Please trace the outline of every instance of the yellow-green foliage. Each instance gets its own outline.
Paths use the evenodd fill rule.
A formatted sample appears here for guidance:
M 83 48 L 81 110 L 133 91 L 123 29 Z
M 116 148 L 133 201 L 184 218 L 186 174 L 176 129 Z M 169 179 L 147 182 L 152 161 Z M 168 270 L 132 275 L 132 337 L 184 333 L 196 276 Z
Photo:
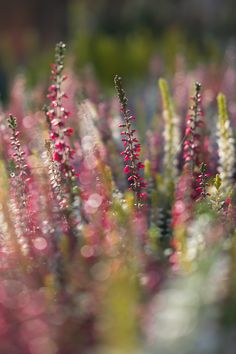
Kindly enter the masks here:
M 212 207 L 215 212 L 217 212 L 221 211 L 225 199 L 222 192 L 222 180 L 219 174 L 218 173 L 214 179 L 213 187 L 210 194 L 210 200 Z
M 168 86 L 166 80 L 161 78 L 159 81 L 159 87 L 161 92 L 163 108 L 163 114 L 165 126 L 164 127 L 164 137 L 165 141 L 164 146 L 164 161 L 165 177 L 165 181 L 168 187 L 174 186 L 175 179 L 177 175 L 177 159 L 178 149 L 180 144 L 179 133 L 177 118 L 174 112 L 173 107 L 172 101 L 170 96 Z
M 144 162 L 144 171 L 145 179 L 147 179 L 147 180 L 151 178 L 151 165 L 150 160 L 146 159 Z
M 108 288 L 104 303 L 104 309 L 102 321 L 102 325 L 104 332 L 104 344 L 107 349 L 103 349 L 103 353 L 110 354 L 114 350 L 123 354 L 129 354 L 136 353 L 138 342 L 137 319 L 137 314 L 136 309 L 138 298 L 138 292 L 137 285 L 133 271 L 124 264 L 122 264 L 119 269 L 112 274 L 109 281 Z
M 235 159 L 234 157 L 235 153 L 234 144 L 234 140 L 232 132 L 232 129 L 230 125 L 230 120 L 228 115 L 227 108 L 226 97 L 221 93 L 217 96 L 218 106 L 218 116 L 219 114 L 218 123 L 218 141 L 219 165 L 218 170 L 220 174 L 222 181 L 222 187 L 227 191 L 232 185 L 232 179 L 234 171 Z
M 225 122 L 229 120 L 227 109 L 227 104 L 225 95 L 221 93 L 219 93 L 217 97 L 218 105 L 219 117 L 219 121 L 221 125 L 225 124 Z
M 171 123 L 173 120 L 173 109 L 171 100 L 169 92 L 168 85 L 166 80 L 162 78 L 160 78 L 159 81 L 159 85 L 162 97 L 163 109 L 167 111 L 168 113 L 168 119 Z

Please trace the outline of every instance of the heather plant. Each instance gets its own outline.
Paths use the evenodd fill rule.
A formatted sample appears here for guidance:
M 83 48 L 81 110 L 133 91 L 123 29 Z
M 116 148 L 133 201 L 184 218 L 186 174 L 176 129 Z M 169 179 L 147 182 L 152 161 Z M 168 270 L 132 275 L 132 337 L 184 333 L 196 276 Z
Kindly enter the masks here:
M 62 83 L 66 80 L 66 76 L 64 74 L 63 76 L 65 44 L 60 42 L 56 47 L 55 54 L 55 63 L 51 65 L 51 84 L 48 90 L 49 92 L 47 96 L 50 101 L 50 107 L 46 109 L 46 115 L 48 119 L 51 140 L 53 144 L 53 160 L 56 162 L 61 175 L 62 183 L 61 188 L 65 188 L 65 196 L 63 200 L 60 200 L 60 205 L 63 206 L 67 204 L 66 193 L 68 193 L 68 189 L 74 176 L 75 172 L 71 164 L 71 160 L 73 157 L 74 151 L 66 140 L 66 136 L 71 136 L 73 129 L 69 127 L 65 127 L 65 122 L 70 114 L 65 108 L 63 104 L 63 99 L 67 98 L 67 95 L 62 90 Z
M 131 113 L 127 106 L 128 102 L 125 92 L 122 86 L 122 80 L 120 76 L 115 76 L 115 86 L 118 94 L 120 105 L 121 112 L 124 118 L 124 124 L 119 125 L 120 128 L 125 129 L 121 133 L 124 150 L 121 154 L 123 156 L 125 164 L 124 171 L 125 174 L 129 175 L 128 179 L 130 187 L 133 191 L 135 196 L 135 203 L 138 209 L 142 206 L 142 201 L 146 195 L 143 191 L 145 184 L 140 174 L 140 170 L 144 168 L 144 164 L 139 161 L 139 157 L 141 149 L 141 146 L 135 134 L 136 130 L 133 127 L 131 122 L 135 120 L 135 116 L 131 115 Z
M 12 153 L 12 166 L 11 177 L 12 199 L 10 203 L 12 211 L 12 215 L 14 220 L 18 241 L 21 246 L 21 251 L 26 254 L 32 252 L 32 230 L 32 226 L 30 218 L 30 213 L 32 212 L 29 208 L 29 191 L 27 185 L 29 181 L 29 173 L 25 158 L 25 153 L 22 149 L 18 136 L 19 136 L 19 132 L 17 128 L 17 123 L 15 117 L 9 114 L 8 123 L 9 127 L 11 130 L 11 135 L 10 139 L 13 152 Z
M 48 122 L 50 134 L 50 139 L 46 144 L 49 159 L 48 160 L 49 172 L 52 188 L 59 205 L 62 210 L 62 214 L 65 218 L 67 224 L 66 229 L 71 249 L 76 242 L 79 231 L 79 225 L 81 222 L 79 195 L 79 190 L 76 181 L 76 174 L 72 162 L 75 152 L 75 151 L 71 146 L 68 138 L 73 134 L 73 129 L 70 127 L 66 127 L 66 120 L 70 117 L 70 112 L 64 107 L 64 100 L 68 98 L 62 86 L 67 77 L 63 74 L 64 64 L 65 44 L 61 42 L 56 45 L 55 52 L 55 61 L 51 66 L 51 84 L 48 90 L 48 94 L 47 96 L 50 101 L 50 106 L 45 108 L 45 111 Z
M 201 83 L 195 83 L 195 95 L 190 98 L 193 102 L 189 109 L 189 113 L 187 116 L 186 130 L 185 132 L 186 138 L 184 142 L 184 155 L 183 155 L 185 167 L 190 170 L 190 173 L 194 173 L 199 166 L 201 162 L 201 138 L 200 130 L 203 123 L 202 120 L 203 112 L 201 106 Z

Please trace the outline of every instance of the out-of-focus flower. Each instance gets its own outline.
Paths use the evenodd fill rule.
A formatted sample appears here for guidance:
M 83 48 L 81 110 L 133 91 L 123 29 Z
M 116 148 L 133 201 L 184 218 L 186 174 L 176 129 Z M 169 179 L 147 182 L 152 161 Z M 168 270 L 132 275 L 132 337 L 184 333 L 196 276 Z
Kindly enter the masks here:
M 173 188 L 178 173 L 177 166 L 178 161 L 177 158 L 179 152 L 180 144 L 180 135 L 178 123 L 178 118 L 175 113 L 173 107 L 166 80 L 160 78 L 159 85 L 162 97 L 163 107 L 163 112 L 164 122 L 165 122 L 163 135 L 164 137 L 164 164 L 165 174 L 164 183 L 166 183 L 166 188 Z
M 219 128 L 217 134 L 218 136 L 218 145 L 219 163 L 218 170 L 220 174 L 222 181 L 222 188 L 227 192 L 232 185 L 232 181 L 235 169 L 235 141 L 234 141 L 232 129 L 230 125 L 230 120 L 227 111 L 226 97 L 221 93 L 217 96 L 219 116 L 217 127 Z

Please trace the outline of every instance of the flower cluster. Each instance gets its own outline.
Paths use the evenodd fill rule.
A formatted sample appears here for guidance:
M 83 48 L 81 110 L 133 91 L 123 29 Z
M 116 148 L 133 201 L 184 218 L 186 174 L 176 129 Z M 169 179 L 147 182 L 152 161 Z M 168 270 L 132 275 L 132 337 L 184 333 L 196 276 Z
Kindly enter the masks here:
M 48 109 L 46 109 L 46 114 L 50 127 L 50 136 L 53 143 L 53 158 L 58 164 L 63 178 L 67 180 L 71 178 L 74 174 L 74 170 L 72 166 L 70 161 L 73 157 L 75 152 L 71 147 L 68 141 L 67 137 L 70 137 L 73 133 L 73 128 L 69 127 L 66 127 L 65 122 L 71 114 L 65 108 L 63 104 L 63 100 L 67 98 L 67 95 L 63 92 L 62 87 L 63 82 L 66 80 L 66 76 L 63 74 L 64 64 L 64 60 L 65 44 L 61 42 L 56 45 L 55 56 L 55 63 L 51 65 L 51 84 L 48 90 L 48 97 L 50 101 L 50 105 Z
M 203 123 L 202 119 L 203 115 L 203 111 L 201 107 L 201 84 L 197 82 L 195 84 L 195 95 L 191 98 L 194 104 L 190 107 L 190 111 L 187 117 L 187 124 L 186 128 L 185 133 L 186 138 L 184 144 L 184 163 L 187 168 L 193 173 L 196 167 L 199 167 L 201 162 L 201 140 L 200 129 Z
M 120 108 L 124 118 L 124 122 L 118 126 L 123 129 L 121 133 L 124 149 L 121 153 L 124 159 L 125 166 L 124 169 L 124 173 L 129 175 L 128 179 L 130 188 L 134 192 L 136 199 L 136 203 L 137 207 L 142 206 L 142 200 L 146 198 L 146 193 L 142 191 L 146 187 L 144 180 L 140 174 L 140 170 L 144 168 L 144 164 L 138 160 L 139 159 L 141 148 L 139 141 L 135 135 L 136 131 L 132 126 L 132 122 L 135 118 L 131 113 L 127 106 L 128 100 L 126 96 L 125 92 L 122 86 L 122 78 L 116 75 L 114 80 L 116 89 L 118 94 L 120 104 Z

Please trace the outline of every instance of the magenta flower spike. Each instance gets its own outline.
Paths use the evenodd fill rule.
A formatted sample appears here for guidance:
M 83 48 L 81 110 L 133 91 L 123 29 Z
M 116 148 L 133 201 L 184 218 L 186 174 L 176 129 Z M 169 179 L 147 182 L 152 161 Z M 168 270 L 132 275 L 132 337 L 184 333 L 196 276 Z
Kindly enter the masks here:
M 66 127 L 66 121 L 70 116 L 70 112 L 66 110 L 64 106 L 63 101 L 69 97 L 63 92 L 62 87 L 63 82 L 67 79 L 65 75 L 63 75 L 64 63 L 64 55 L 66 47 L 64 43 L 61 42 L 56 45 L 55 56 L 55 63 L 51 64 L 51 84 L 49 87 L 47 96 L 50 101 L 50 105 L 46 110 L 46 114 L 50 127 L 50 136 L 53 148 L 53 158 L 58 164 L 63 179 L 67 180 L 74 176 L 75 171 L 71 163 L 75 152 L 70 145 L 68 139 L 73 133 L 73 128 L 69 127 Z
M 51 149 L 50 154 L 51 162 L 55 164 L 54 171 L 59 170 L 57 172 L 60 182 L 59 186 L 57 182 L 57 188 L 53 188 L 59 202 L 60 208 L 68 208 L 75 199 L 72 195 L 77 188 L 75 181 L 76 174 L 71 161 L 74 157 L 75 151 L 70 145 L 69 138 L 73 135 L 74 131 L 72 127 L 66 126 L 66 121 L 70 116 L 70 112 L 65 109 L 64 100 L 68 98 L 68 97 L 62 88 L 63 82 L 68 78 L 63 74 L 64 64 L 64 55 L 66 47 L 64 43 L 61 42 L 56 45 L 55 54 L 55 63 L 51 64 L 51 84 L 49 87 L 47 96 L 50 101 L 49 107 L 45 110 L 50 129 L 50 138 L 48 147 Z M 54 186 L 55 175 L 52 180 Z
M 143 178 L 141 177 L 140 170 L 144 168 L 144 164 L 139 161 L 141 148 L 139 141 L 135 135 L 136 131 L 137 130 L 133 129 L 132 122 L 136 119 L 131 113 L 127 106 L 128 100 L 126 96 L 125 92 L 122 86 L 122 78 L 117 75 L 114 77 L 115 87 L 117 91 L 120 104 L 120 110 L 122 114 L 125 122 L 118 126 L 123 129 L 121 133 L 124 150 L 120 153 L 123 157 L 125 166 L 124 169 L 124 173 L 128 175 L 128 180 L 130 189 L 135 193 L 135 199 L 136 207 L 139 208 L 143 205 L 143 201 L 146 197 L 145 187 L 146 185 Z

